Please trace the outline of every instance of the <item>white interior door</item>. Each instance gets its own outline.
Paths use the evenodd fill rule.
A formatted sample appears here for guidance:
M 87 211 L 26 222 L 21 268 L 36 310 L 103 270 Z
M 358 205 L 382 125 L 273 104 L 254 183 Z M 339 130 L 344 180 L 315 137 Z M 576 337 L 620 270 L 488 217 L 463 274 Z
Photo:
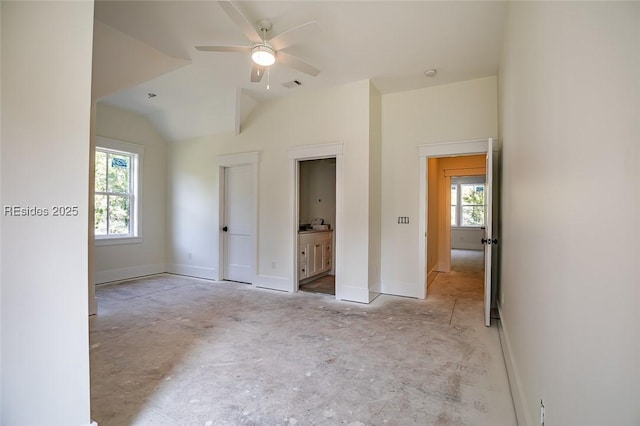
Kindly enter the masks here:
M 253 246 L 253 235 L 255 231 L 253 221 L 253 178 L 251 165 L 242 165 L 224 168 L 224 218 L 222 227 L 224 252 L 223 261 L 223 279 L 240 282 L 251 283 L 254 259 Z
M 492 294 L 492 247 L 494 246 L 493 231 L 493 204 L 492 197 L 494 196 L 493 191 L 494 178 L 493 169 L 493 140 L 489 138 L 488 142 L 486 162 L 485 208 L 485 236 L 483 240 L 484 245 L 485 259 L 484 298 L 484 309 L 485 325 L 490 327 Z

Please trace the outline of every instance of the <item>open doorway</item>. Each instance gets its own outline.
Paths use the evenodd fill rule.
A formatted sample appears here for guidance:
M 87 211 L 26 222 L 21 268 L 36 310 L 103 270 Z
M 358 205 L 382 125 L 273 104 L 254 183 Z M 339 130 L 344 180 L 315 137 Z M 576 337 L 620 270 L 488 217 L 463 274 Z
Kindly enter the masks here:
M 335 243 L 334 232 L 336 220 L 336 157 L 299 161 L 298 174 L 298 254 L 297 258 L 298 278 L 298 290 L 302 291 L 335 295 L 335 264 L 334 251 Z
M 471 276 L 478 278 L 476 285 L 480 297 L 479 302 L 484 304 L 484 323 L 489 327 L 496 278 L 497 240 L 493 234 L 494 225 L 497 221 L 497 207 L 497 197 L 493 197 L 493 182 L 498 183 L 497 168 L 492 166 L 498 153 L 498 146 L 493 139 L 484 140 L 464 141 L 420 146 L 419 151 L 422 184 L 420 206 L 422 222 L 420 227 L 421 239 L 419 246 L 422 270 L 425 278 L 424 297 L 433 292 L 432 285 L 458 276 L 468 284 Z M 483 250 L 472 253 L 478 242 Z M 478 264 L 477 270 L 470 271 L 467 267 Z M 464 276 L 459 276 L 460 269 L 464 269 Z M 467 294 L 473 293 L 466 289 L 462 290 Z

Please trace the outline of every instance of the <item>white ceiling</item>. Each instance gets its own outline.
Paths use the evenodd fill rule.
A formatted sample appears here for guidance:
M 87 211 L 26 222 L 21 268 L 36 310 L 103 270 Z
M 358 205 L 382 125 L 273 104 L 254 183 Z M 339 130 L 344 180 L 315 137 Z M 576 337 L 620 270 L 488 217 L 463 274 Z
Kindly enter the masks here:
M 273 22 L 272 36 L 308 21 L 316 20 L 323 31 L 318 36 L 284 50 L 322 70 L 316 78 L 276 64 L 270 70 L 270 90 L 266 89 L 265 77 L 261 83 L 250 83 L 251 60 L 248 55 L 237 53 L 203 52 L 195 50 L 195 45 L 252 45 L 215 1 L 98 1 L 95 5 L 96 27 L 102 29 L 94 34 L 94 68 L 106 72 L 94 74 L 94 85 L 122 89 L 99 97 L 103 102 L 146 115 L 168 140 L 177 140 L 209 134 L 237 130 L 240 117 L 245 116 L 255 103 L 308 90 L 370 79 L 383 94 L 495 75 L 497 72 L 506 7 L 506 2 L 362 1 L 242 1 L 235 4 L 252 22 L 265 17 Z M 110 43 L 120 52 L 143 46 L 148 50 L 144 55 L 133 55 L 131 50 L 129 57 L 150 57 L 143 74 L 139 62 L 117 57 L 114 51 L 100 47 Z M 284 88 L 281 83 L 299 79 L 303 86 L 292 89 Z M 423 72 L 431 67 L 438 70 L 437 77 L 427 78 Z M 117 83 L 107 81 L 122 73 L 130 73 L 129 78 L 120 77 Z M 150 91 L 158 96 L 148 99 Z

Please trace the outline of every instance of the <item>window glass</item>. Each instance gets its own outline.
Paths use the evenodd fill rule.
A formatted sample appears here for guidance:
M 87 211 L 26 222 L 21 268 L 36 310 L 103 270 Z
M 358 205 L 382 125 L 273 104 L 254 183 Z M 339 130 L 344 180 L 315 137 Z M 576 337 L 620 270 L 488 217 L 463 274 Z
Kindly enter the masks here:
M 451 225 L 459 227 L 478 227 L 484 225 L 485 197 L 485 183 L 454 183 L 451 187 Z
M 107 166 L 107 153 L 98 151 L 97 150 L 95 158 L 95 192 L 103 192 L 107 190 L 106 182 Z
M 95 195 L 95 235 L 106 235 L 107 231 L 107 195 Z
M 137 187 L 135 174 L 139 172 L 138 166 L 139 154 L 101 147 L 97 147 L 95 155 L 95 179 L 94 230 L 96 239 L 114 237 L 137 237 L 137 226 L 135 217 L 137 196 L 135 192 Z
M 130 167 L 130 156 L 126 155 L 112 154 L 110 153 L 108 157 L 108 191 L 112 193 L 129 193 L 130 181 L 129 179 L 130 175 L 129 171 Z
M 119 234 L 117 235 L 129 234 L 129 222 L 130 212 L 129 197 L 127 196 L 110 195 L 108 198 L 109 212 L 108 218 L 109 224 L 109 228 L 108 230 L 109 234 Z

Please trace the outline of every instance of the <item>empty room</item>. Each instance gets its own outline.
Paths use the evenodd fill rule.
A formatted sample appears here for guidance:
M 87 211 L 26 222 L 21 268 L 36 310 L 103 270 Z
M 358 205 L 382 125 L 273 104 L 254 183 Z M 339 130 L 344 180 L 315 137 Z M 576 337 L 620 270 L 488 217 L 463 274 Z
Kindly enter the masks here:
M 640 423 L 640 301 L 639 270 L 640 162 L 638 111 L 640 103 L 640 2 L 259 1 L 1 1 L 0 8 L 2 126 L 1 130 L 0 425 L 175 425 L 636 425 Z

